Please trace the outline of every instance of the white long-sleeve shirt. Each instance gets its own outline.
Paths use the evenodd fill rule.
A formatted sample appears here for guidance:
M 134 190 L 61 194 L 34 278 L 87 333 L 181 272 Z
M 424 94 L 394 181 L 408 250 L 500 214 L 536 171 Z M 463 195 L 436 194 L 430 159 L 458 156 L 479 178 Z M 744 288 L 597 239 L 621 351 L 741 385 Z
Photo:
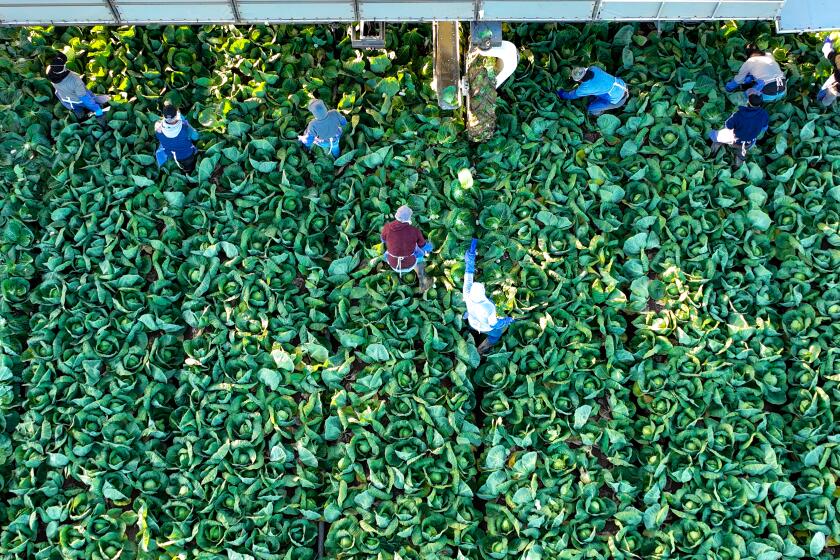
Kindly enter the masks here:
M 483 284 L 474 282 L 474 273 L 464 273 L 463 298 L 467 308 L 468 320 L 470 326 L 478 332 L 483 333 L 491 331 L 498 321 L 495 304 L 486 297 Z
M 769 84 L 785 77 L 783 72 L 771 53 L 767 52 L 760 56 L 753 56 L 747 59 L 742 65 L 739 71 L 734 78 L 734 81 L 739 84 L 743 84 L 747 76 L 751 75 L 755 80 L 759 80 Z

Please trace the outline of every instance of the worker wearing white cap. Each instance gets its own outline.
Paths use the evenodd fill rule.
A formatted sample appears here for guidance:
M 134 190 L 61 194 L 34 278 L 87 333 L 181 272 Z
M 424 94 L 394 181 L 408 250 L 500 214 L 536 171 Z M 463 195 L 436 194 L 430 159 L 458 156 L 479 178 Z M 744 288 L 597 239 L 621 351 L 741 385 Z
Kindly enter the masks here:
M 487 334 L 487 338 L 478 346 L 478 352 L 483 353 L 499 341 L 508 325 L 515 321 L 512 317 L 497 317 L 495 304 L 487 298 L 484 283 L 474 282 L 475 263 L 477 248 L 477 239 L 473 239 L 470 246 L 465 255 L 465 269 L 463 289 L 463 297 L 467 310 L 464 317 L 472 328 L 478 332 Z
M 395 214 L 395 220 L 386 224 L 383 228 L 381 234 L 381 239 L 385 246 L 385 260 L 393 270 L 401 275 L 413 271 L 417 274 L 421 290 L 426 292 L 431 286 L 431 280 L 426 276 L 424 259 L 433 249 L 432 243 L 426 240 L 420 230 L 412 225 L 411 221 L 413 213 L 410 207 L 403 205 L 398 208 Z
M 827 107 L 832 105 L 840 95 L 840 55 L 834 47 L 834 42 L 830 35 L 825 40 L 822 48 L 823 56 L 832 63 L 832 73 L 824 84 L 818 94 L 817 99 L 822 105 Z
M 626 104 L 629 98 L 629 91 L 625 82 L 621 79 L 611 75 L 597 67 L 592 66 L 587 68 L 577 67 L 572 70 L 571 79 L 579 84 L 577 88 L 572 90 L 557 90 L 556 94 L 563 100 L 572 100 L 584 97 L 594 97 L 587 109 L 590 115 L 597 116 L 606 111 L 622 107 Z
M 780 66 L 776 61 L 772 52 L 764 51 L 753 45 L 746 45 L 747 58 L 734 78 L 725 84 L 725 90 L 731 93 L 739 89 L 757 89 L 762 96 L 763 102 L 768 103 L 781 99 L 786 93 L 786 78 Z

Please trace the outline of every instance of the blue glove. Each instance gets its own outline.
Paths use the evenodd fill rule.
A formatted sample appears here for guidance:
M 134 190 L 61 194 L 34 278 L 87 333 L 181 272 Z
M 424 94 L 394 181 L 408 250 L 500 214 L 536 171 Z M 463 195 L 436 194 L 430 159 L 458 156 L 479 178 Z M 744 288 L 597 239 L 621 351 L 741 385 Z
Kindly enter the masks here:
M 478 239 L 473 239 L 470 246 L 465 255 L 466 272 L 471 274 L 475 272 L 475 263 L 477 248 Z
M 91 93 L 87 92 L 85 95 L 81 96 L 80 99 L 81 104 L 87 109 L 95 114 L 97 117 L 103 114 L 101 107 L 96 103 L 95 99 Z
M 428 241 L 423 247 L 416 247 L 412 254 L 418 259 L 421 259 L 433 250 L 433 245 Z
M 825 89 L 821 89 L 823 90 L 820 90 L 817 96 L 817 101 L 819 101 L 821 102 L 825 97 L 827 93 L 827 90 Z
M 475 255 L 471 254 L 468 251 L 465 256 L 465 263 L 466 265 L 465 272 L 470 274 L 474 274 L 475 270 Z
M 160 167 L 165 164 L 169 157 L 165 149 L 161 146 L 155 151 L 155 155 L 157 166 Z
M 556 93 L 560 99 L 566 100 L 570 100 L 575 98 L 573 92 L 568 91 L 561 89 L 556 91 Z
M 741 85 L 736 82 L 737 81 L 731 80 L 725 84 L 725 90 L 730 93 L 736 91 L 740 86 Z

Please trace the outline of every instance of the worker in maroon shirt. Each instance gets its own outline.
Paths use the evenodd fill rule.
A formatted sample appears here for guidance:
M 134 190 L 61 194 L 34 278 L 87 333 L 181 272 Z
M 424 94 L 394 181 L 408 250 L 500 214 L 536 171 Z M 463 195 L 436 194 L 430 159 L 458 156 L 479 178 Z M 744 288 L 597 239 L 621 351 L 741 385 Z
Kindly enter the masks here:
M 414 270 L 418 277 L 421 290 L 425 292 L 431 287 L 431 281 L 425 273 L 424 257 L 433 250 L 432 244 L 426 240 L 420 230 L 411 224 L 412 209 L 404 205 L 397 209 L 394 221 L 388 223 L 382 228 L 381 237 L 382 241 L 385 245 L 385 259 L 392 269 L 401 275 Z

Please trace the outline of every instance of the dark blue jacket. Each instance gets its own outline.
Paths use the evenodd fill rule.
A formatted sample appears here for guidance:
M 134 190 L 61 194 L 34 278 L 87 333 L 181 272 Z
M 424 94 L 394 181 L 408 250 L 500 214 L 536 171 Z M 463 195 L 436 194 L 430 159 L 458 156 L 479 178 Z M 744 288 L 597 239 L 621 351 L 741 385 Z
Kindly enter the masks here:
M 167 138 L 162 132 L 156 131 L 156 136 L 167 156 L 172 157 L 174 152 L 175 159 L 179 161 L 186 159 L 193 155 L 195 151 L 193 140 L 198 139 L 198 134 L 190 125 L 186 119 L 182 119 L 183 124 L 179 133 L 175 138 Z
M 760 107 L 756 107 L 742 106 L 726 121 L 725 126 L 729 129 L 734 130 L 735 136 L 739 142 L 753 143 L 768 127 L 769 123 L 769 116 L 766 110 Z

